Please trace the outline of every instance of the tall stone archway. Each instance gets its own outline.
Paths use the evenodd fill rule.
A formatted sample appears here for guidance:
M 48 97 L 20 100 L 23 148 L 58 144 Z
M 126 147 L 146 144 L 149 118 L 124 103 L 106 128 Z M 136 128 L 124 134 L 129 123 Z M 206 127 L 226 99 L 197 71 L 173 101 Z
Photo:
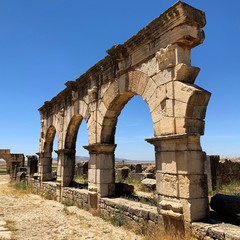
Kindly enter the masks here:
M 52 125 L 50 125 L 46 132 L 43 143 L 43 149 L 39 154 L 39 174 L 42 182 L 43 181 L 47 181 L 52 180 L 52 156 L 54 139 L 56 134 L 56 128 Z
M 59 169 L 62 169 L 59 176 L 60 188 L 68 184 L 71 179 L 72 163 L 76 135 L 82 118 L 86 120 L 90 145 L 84 147 L 90 152 L 89 171 L 89 192 L 96 192 L 99 198 L 114 195 L 114 152 L 116 147 L 114 137 L 118 117 L 125 104 L 135 95 L 140 95 L 147 104 L 151 115 L 154 131 L 153 137 L 145 140 L 154 145 L 155 151 L 157 171 L 157 187 L 159 212 L 167 222 L 176 221 L 192 222 L 207 216 L 208 210 L 206 177 L 204 173 L 204 167 L 205 155 L 201 148 L 200 141 L 200 136 L 204 134 L 204 120 L 210 93 L 194 84 L 200 69 L 191 65 L 191 49 L 202 43 L 204 39 L 203 28 L 205 24 L 205 17 L 204 13 L 182 2 L 177 2 L 176 4 L 123 44 L 114 46 L 107 51 L 108 55 L 92 67 L 84 74 L 74 81 L 67 81 L 65 89 L 39 109 L 42 121 L 40 145 L 40 162 L 46 162 L 46 154 L 45 145 L 52 134 L 48 132 L 49 126 L 54 126 L 59 137 L 58 153 L 61 159 Z M 43 181 L 46 172 L 42 171 L 40 174 Z

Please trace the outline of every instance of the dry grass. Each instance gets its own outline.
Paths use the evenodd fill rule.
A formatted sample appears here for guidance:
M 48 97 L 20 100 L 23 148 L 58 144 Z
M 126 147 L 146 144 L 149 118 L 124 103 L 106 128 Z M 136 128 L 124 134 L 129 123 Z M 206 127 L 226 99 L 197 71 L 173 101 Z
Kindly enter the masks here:
M 239 180 L 235 180 L 230 183 L 225 185 L 224 185 L 210 193 L 210 196 L 212 196 L 218 193 L 229 195 L 240 196 L 240 182 Z
M 10 183 L 2 185 L 1 187 L 1 191 L 6 195 L 14 196 L 19 197 L 23 195 L 34 193 L 33 192 L 32 186 L 25 183 L 14 182 L 10 182 Z

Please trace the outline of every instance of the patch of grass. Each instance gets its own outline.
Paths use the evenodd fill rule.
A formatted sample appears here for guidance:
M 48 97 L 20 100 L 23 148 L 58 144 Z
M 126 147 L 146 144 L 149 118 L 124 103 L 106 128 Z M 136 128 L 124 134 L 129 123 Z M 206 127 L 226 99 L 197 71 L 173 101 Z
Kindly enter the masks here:
M 74 181 L 81 184 L 87 184 L 88 182 L 88 178 L 86 174 L 85 174 L 81 176 L 79 176 L 74 178 Z
M 240 197 L 240 182 L 239 180 L 235 180 L 230 183 L 225 185 L 224 185 L 217 189 L 209 193 L 211 194 L 208 195 L 212 196 L 218 193 L 229 195 L 237 196 Z
M 47 190 L 42 193 L 42 197 L 48 200 L 54 200 L 54 195 L 52 191 L 48 190 Z
M 119 207 L 116 213 L 112 214 L 110 217 L 110 221 L 112 225 L 119 227 L 123 226 L 126 220 L 122 210 L 121 207 Z
M 10 181 L 9 186 L 15 190 L 17 195 L 25 194 L 29 194 L 33 193 L 33 187 L 32 185 L 25 182 L 11 182 Z

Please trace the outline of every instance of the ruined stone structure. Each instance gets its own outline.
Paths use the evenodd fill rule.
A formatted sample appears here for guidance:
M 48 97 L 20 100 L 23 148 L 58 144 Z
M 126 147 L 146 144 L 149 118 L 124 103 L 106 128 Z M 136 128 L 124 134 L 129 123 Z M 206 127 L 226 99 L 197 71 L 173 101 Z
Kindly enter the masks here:
M 25 159 L 24 154 L 12 154 L 10 153 L 10 149 L 0 149 L 0 158 L 4 159 L 6 162 L 7 170 L 7 174 L 13 175 L 12 174 L 16 168 L 25 166 L 24 165 Z
M 87 122 L 89 145 L 84 147 L 89 151 L 88 190 L 89 194 L 97 193 L 98 199 L 115 195 L 115 159 L 114 154 L 116 146 L 114 139 L 118 117 L 127 102 L 136 95 L 141 96 L 148 106 L 151 116 L 154 129 L 153 137 L 145 140 L 155 146 L 157 191 L 159 198 L 158 205 L 159 213 L 168 222 L 180 221 L 188 223 L 202 219 L 208 215 L 207 178 L 204 172 L 205 155 L 200 144 L 200 136 L 204 134 L 204 120 L 207 105 L 211 94 L 194 84 L 200 69 L 191 65 L 191 49 L 202 43 L 204 39 L 203 28 L 205 24 L 205 17 L 204 13 L 182 2 L 178 2 L 143 29 L 123 44 L 116 45 L 107 51 L 108 55 L 76 80 L 66 82 L 66 88 L 51 100 L 46 102 L 39 110 L 41 117 L 41 127 L 39 161 L 39 174 L 41 183 L 51 179 L 52 154 L 54 137 L 58 135 L 58 151 L 57 186 L 56 195 L 60 201 L 64 187 L 68 187 L 74 177 L 76 137 L 83 118 Z

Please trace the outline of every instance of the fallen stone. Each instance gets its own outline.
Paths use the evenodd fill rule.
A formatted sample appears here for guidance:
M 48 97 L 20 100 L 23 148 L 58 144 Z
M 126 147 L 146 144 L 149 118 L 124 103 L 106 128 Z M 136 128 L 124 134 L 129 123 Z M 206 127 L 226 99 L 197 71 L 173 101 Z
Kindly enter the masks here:
M 218 213 L 219 215 L 226 216 L 224 215 L 233 216 L 240 214 L 240 197 L 227 195 L 221 194 L 215 194 L 211 199 L 210 205 L 212 209 Z
M 154 179 L 148 178 L 146 178 L 142 180 L 141 183 L 143 186 L 145 188 L 150 191 L 152 191 L 156 190 L 156 180 Z
M 122 167 L 124 168 L 120 168 L 116 170 L 117 172 L 117 176 L 118 176 L 122 179 L 126 179 L 128 177 L 129 173 L 129 168 L 127 167 Z

